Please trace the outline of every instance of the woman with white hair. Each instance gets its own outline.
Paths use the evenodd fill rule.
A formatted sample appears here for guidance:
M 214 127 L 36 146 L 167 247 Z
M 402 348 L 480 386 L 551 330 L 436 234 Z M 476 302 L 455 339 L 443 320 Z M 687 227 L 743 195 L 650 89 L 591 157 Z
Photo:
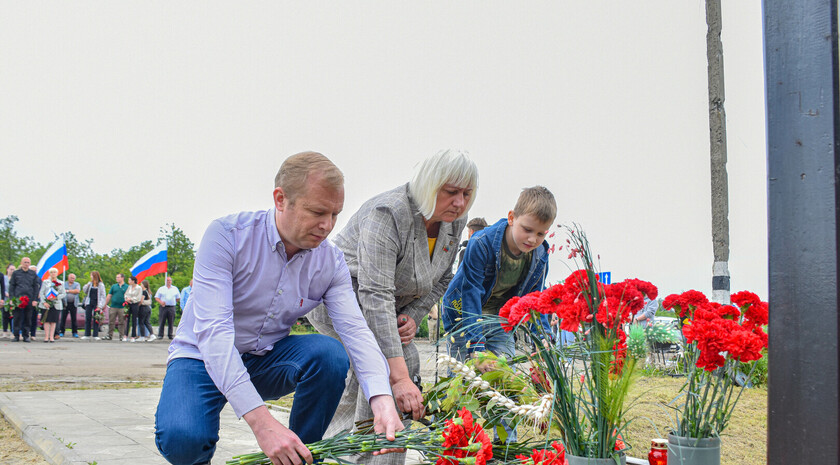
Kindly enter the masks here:
M 419 323 L 444 293 L 452 277 L 452 266 L 457 254 L 468 211 L 474 200 L 478 185 L 477 167 L 464 151 L 444 150 L 420 163 L 410 182 L 375 196 L 364 203 L 333 241 L 343 251 L 361 309 L 389 365 L 391 386 L 398 409 L 418 419 L 423 416 L 423 402 L 419 387 L 419 355 L 413 340 Z M 329 437 L 373 416 L 358 382 L 351 368 L 343 396 L 325 437 Z M 308 315 L 308 319 L 321 333 L 337 337 L 324 307 L 320 306 Z M 373 456 L 367 454 L 357 459 L 359 463 L 379 465 L 405 463 L 404 452 Z
M 39 295 L 39 300 L 42 311 L 42 321 L 44 328 L 44 343 L 50 343 L 55 342 L 55 330 L 60 314 L 63 309 L 63 301 L 66 296 L 66 292 L 63 283 L 58 280 L 58 270 L 55 268 L 49 268 L 49 279 L 42 282 Z

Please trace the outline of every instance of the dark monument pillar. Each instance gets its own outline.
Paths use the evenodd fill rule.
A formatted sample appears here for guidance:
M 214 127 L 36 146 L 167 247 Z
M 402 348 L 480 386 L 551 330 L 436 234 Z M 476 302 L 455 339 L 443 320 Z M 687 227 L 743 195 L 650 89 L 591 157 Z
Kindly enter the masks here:
M 764 0 L 764 15 L 768 156 L 769 255 L 770 316 L 768 465 L 840 464 L 840 431 L 838 365 L 838 216 L 838 152 L 840 148 L 840 114 L 838 110 L 838 0 Z

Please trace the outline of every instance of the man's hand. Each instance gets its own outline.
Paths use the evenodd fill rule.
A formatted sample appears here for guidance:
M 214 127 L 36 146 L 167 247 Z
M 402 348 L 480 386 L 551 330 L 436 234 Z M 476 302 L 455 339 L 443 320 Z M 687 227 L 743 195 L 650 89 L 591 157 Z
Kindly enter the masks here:
M 410 378 L 406 377 L 400 379 L 392 384 L 392 389 L 397 405 L 403 413 L 411 413 L 413 420 L 418 420 L 424 416 L 424 408 L 422 396 L 417 386 L 412 382 Z
M 243 415 L 243 417 L 252 429 L 261 449 L 274 465 L 301 465 L 304 461 L 308 464 L 314 463 L 312 455 L 296 434 L 281 424 L 273 417 L 265 406 L 261 406 Z
M 417 327 L 415 320 L 410 316 L 406 314 L 399 314 L 397 317 L 398 331 L 402 344 L 405 345 L 411 342 L 416 335 Z
M 395 440 L 395 432 L 403 430 L 404 426 L 394 405 L 394 400 L 391 396 L 385 395 L 380 395 L 370 398 L 370 405 L 374 415 L 374 431 L 381 434 L 384 433 L 387 440 L 391 441 Z M 378 455 L 393 452 L 403 452 L 405 449 L 382 449 L 372 455 Z

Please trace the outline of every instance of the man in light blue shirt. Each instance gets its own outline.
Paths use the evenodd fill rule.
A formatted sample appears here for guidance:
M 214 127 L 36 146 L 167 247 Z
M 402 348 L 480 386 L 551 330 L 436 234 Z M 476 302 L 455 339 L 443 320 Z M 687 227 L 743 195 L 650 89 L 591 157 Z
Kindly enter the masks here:
M 193 275 L 195 283 L 174 339 L 169 348 L 169 361 L 156 416 L 156 443 L 162 455 L 173 464 L 210 463 L 218 439 L 219 413 L 229 401 L 236 415 L 247 420 L 261 448 L 274 463 L 312 463 L 312 455 L 304 445 L 321 439 L 341 398 L 350 359 L 374 413 L 375 430 L 393 439 L 395 431 L 403 428 L 391 394 L 387 363 L 359 308 L 342 252 L 326 239 L 343 207 L 343 175 L 324 155 L 306 151 L 286 159 L 275 178 L 274 207 L 266 211 L 244 212 L 215 220 L 209 226 L 198 248 Z M 289 335 L 292 324 L 323 301 L 347 351 L 338 340 L 322 335 Z M 295 392 L 288 429 L 274 419 L 263 402 Z
M 191 279 L 188 286 L 184 287 L 181 291 L 180 298 L 180 304 L 182 311 L 185 309 L 191 292 L 192 290 L 193 280 Z
M 158 338 L 163 340 L 163 335 L 164 327 L 168 325 L 168 338 L 173 340 L 173 327 L 175 316 L 176 303 L 180 298 L 180 293 L 177 287 L 172 285 L 172 278 L 167 276 L 165 280 L 166 285 L 159 288 L 155 295 L 155 299 L 159 305 L 159 325 Z

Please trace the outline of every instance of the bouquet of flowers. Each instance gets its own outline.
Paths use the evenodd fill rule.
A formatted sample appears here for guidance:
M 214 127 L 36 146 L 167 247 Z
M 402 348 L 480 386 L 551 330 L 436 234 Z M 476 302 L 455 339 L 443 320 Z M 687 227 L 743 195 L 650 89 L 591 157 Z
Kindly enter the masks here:
M 98 324 L 99 324 L 103 321 L 105 316 L 104 311 L 102 308 L 95 308 L 93 311 L 93 320 Z
M 627 356 L 626 335 L 623 328 L 644 305 L 644 297 L 655 299 L 658 293 L 657 288 L 649 282 L 633 279 L 613 284 L 600 283 L 585 233 L 571 229 L 567 243 L 570 250 L 569 258 L 577 259 L 580 267 L 563 282 L 542 291 L 511 299 L 501 308 L 502 328 L 507 331 L 522 327 L 535 339 L 549 338 L 541 325 L 527 325 L 528 320 L 537 320 L 540 314 L 558 314 L 560 329 L 575 333 L 575 343 L 555 349 L 538 344 L 536 353 L 529 356 L 531 365 L 544 381 L 533 384 L 538 393 L 551 395 L 550 421 L 559 428 L 561 438 L 567 452 L 575 456 L 593 458 L 618 458 L 625 447 L 619 433 L 623 426 L 624 404 L 635 359 Z
M 26 295 L 19 297 L 12 297 L 6 300 L 5 306 L 8 312 L 12 313 L 16 308 L 24 308 L 28 306 L 30 302 L 30 298 Z
M 760 300 L 756 294 L 745 290 L 731 295 L 732 306 L 708 301 L 704 294 L 695 290 L 690 290 L 680 294 L 669 295 L 663 302 L 663 308 L 673 309 L 679 313 L 683 333 L 687 342 L 686 359 L 691 365 L 684 388 L 684 401 L 675 407 L 676 419 L 675 435 L 692 438 L 706 438 L 719 436 L 726 427 L 742 392 L 743 386 L 733 398 L 737 377 L 746 367 L 748 362 L 761 359 L 769 339 L 762 327 L 768 323 L 768 304 Z
M 306 445 L 315 460 L 333 460 L 340 464 L 351 463 L 343 458 L 361 453 L 378 451 L 384 448 L 400 448 L 420 451 L 427 457 L 436 457 L 435 465 L 457 465 L 461 464 L 484 465 L 493 458 L 493 448 L 491 440 L 480 424 L 474 421 L 472 413 L 463 407 L 454 418 L 446 420 L 441 424 L 397 432 L 395 441 L 388 441 L 383 435 L 367 431 L 350 434 L 346 433 Z M 272 463 L 263 452 L 250 454 L 239 455 L 226 462 L 227 465 L 268 465 Z

